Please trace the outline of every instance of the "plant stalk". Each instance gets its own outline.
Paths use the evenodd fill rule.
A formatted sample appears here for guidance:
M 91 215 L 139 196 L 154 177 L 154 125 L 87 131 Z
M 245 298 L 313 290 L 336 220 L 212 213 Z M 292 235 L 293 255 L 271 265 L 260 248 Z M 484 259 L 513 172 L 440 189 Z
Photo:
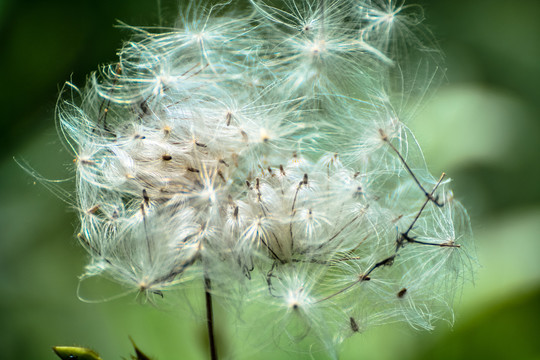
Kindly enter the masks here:
M 209 342 L 210 352 L 210 356 L 211 360 L 218 360 L 217 351 L 215 342 L 214 331 L 213 308 L 212 302 L 211 287 L 211 280 L 206 273 L 204 278 L 205 282 L 205 293 L 206 307 L 207 323 Z

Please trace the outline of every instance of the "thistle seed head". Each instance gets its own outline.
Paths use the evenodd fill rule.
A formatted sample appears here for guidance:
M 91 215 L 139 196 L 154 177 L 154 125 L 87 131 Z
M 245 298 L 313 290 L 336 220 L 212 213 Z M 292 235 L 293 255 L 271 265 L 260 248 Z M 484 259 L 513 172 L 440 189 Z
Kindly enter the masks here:
M 318 338 L 330 354 L 344 337 L 378 324 L 403 319 L 414 327 L 431 328 L 435 318 L 447 317 L 452 295 L 471 266 L 470 231 L 468 215 L 449 190 L 449 181 L 434 178 L 428 171 L 419 147 L 405 122 L 412 111 L 431 89 L 440 70 L 438 52 L 420 23 L 422 16 L 419 8 L 393 1 L 366 0 L 358 1 L 284 1 L 281 9 L 271 0 L 251 0 L 251 10 L 243 14 L 228 11 L 232 5 L 192 6 L 171 31 L 152 32 L 131 27 L 135 37 L 120 49 L 117 63 L 104 67 L 90 76 L 87 86 L 81 90 L 68 83 L 72 96 L 59 101 L 58 113 L 61 130 L 74 153 L 77 178 L 77 204 L 81 225 L 79 240 L 92 258 L 84 277 L 105 276 L 139 293 L 167 296 L 166 291 L 199 280 L 203 273 L 212 280 L 212 294 L 231 303 L 262 304 L 288 338 L 300 342 L 308 333 Z M 417 81 L 409 77 L 414 67 Z

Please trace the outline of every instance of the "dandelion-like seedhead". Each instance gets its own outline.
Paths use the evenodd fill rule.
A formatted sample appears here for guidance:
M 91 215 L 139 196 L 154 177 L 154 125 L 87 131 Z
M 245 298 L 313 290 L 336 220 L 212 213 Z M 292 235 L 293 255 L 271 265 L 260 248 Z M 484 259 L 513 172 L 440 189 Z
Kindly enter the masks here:
M 130 27 L 135 37 L 118 52 L 118 62 L 92 73 L 84 90 L 68 84 L 72 97 L 60 99 L 58 110 L 60 129 L 75 156 L 77 201 L 81 224 L 78 238 L 91 257 L 83 278 L 105 276 L 143 295 L 169 296 L 165 291 L 205 280 L 212 282 L 211 295 L 225 304 L 235 304 L 243 322 L 261 323 L 242 316 L 243 306 L 262 305 L 258 318 L 271 317 L 271 332 L 283 342 L 299 342 L 311 337 L 332 356 L 342 339 L 375 325 L 403 320 L 418 328 L 431 329 L 435 319 L 448 318 L 453 294 L 470 269 L 470 228 L 466 212 L 453 196 L 443 175 L 435 179 L 428 171 L 420 149 L 405 122 L 442 74 L 439 52 L 421 23 L 422 14 L 419 8 L 391 0 L 281 1 L 252 0 L 250 9 L 241 14 L 228 3 L 210 5 L 190 4 L 176 28 L 151 30 Z

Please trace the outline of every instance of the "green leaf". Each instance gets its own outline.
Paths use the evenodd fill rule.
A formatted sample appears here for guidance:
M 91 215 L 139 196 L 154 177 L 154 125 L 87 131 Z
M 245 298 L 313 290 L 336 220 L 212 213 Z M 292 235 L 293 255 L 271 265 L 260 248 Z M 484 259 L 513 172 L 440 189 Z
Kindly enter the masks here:
M 100 356 L 97 353 L 90 349 L 80 347 L 66 346 L 56 346 L 52 348 L 55 353 L 63 360 L 102 360 Z

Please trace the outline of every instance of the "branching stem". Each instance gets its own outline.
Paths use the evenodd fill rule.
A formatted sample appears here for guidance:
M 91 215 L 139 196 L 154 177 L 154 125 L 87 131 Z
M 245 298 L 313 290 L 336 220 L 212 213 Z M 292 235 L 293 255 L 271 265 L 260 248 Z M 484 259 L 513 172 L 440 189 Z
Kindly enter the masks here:
M 379 132 L 383 141 L 387 143 L 391 149 L 395 152 L 403 165 L 412 178 L 427 198 L 428 200 L 433 202 L 436 206 L 441 207 L 445 204 L 439 203 L 437 198 L 432 196 L 433 194 L 428 193 L 422 185 L 408 164 L 403 156 L 399 151 L 390 141 L 387 134 L 381 129 L 379 129 Z

